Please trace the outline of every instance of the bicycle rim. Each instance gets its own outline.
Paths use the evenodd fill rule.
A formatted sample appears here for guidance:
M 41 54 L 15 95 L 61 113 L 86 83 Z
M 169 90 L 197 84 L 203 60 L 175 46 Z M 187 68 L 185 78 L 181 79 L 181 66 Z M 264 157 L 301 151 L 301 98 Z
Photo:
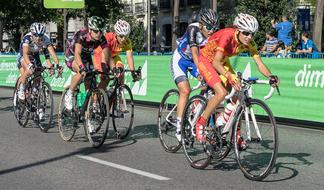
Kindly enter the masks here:
M 53 97 L 52 90 L 50 86 L 47 82 L 43 82 L 42 90 L 41 88 L 38 95 L 37 112 L 36 110 L 38 122 L 37 123 L 39 127 L 42 132 L 46 133 L 51 126 L 52 126 L 53 110 L 53 105 L 54 107 L 53 101 Z
M 119 86 L 116 92 L 116 97 L 114 102 L 113 103 L 112 115 L 113 125 L 115 133 L 115 137 L 119 139 L 125 139 L 129 134 L 132 128 L 134 116 L 134 106 L 133 97 L 132 93 L 130 89 L 127 85 L 123 85 Z
M 183 123 L 181 129 L 182 141 L 182 145 L 184 149 L 185 156 L 192 167 L 198 169 L 203 169 L 207 167 L 211 161 L 211 155 L 207 147 L 207 144 L 198 142 L 195 135 L 195 125 L 198 118 L 203 112 L 207 104 L 207 100 L 203 97 L 199 95 L 197 95 L 190 98 L 184 110 L 184 114 L 182 119 Z
M 164 96 L 160 104 L 158 114 L 158 119 L 157 123 L 159 132 L 159 137 L 162 147 L 168 152 L 172 152 L 172 153 L 176 152 L 180 149 L 182 144 L 177 139 L 175 136 L 176 132 L 176 116 L 177 108 L 176 108 L 179 96 L 179 92 L 175 89 L 170 89 Z
M 88 138 L 93 147 L 98 148 L 103 144 L 106 138 L 108 133 L 109 121 L 109 114 L 107 114 L 109 109 L 109 105 L 108 98 L 105 91 L 102 89 L 98 89 L 94 90 L 89 98 L 87 106 L 87 110 L 85 116 L 85 122 L 84 122 Z
M 255 99 L 251 99 L 246 111 L 244 108 L 238 116 L 238 119 L 234 129 L 234 142 L 235 152 L 236 158 L 238 163 L 241 170 L 248 179 L 259 181 L 263 179 L 269 175 L 275 163 L 277 154 L 278 146 L 278 141 L 277 128 L 275 120 L 271 111 L 267 105 L 260 100 Z
M 64 103 L 64 98 L 66 93 L 69 88 L 68 86 L 62 93 L 62 94 L 59 106 L 58 115 L 58 127 L 60 134 L 61 138 L 65 141 L 70 141 L 73 137 L 76 131 L 76 129 L 78 125 L 78 121 L 77 119 L 78 117 L 75 111 L 74 112 L 75 109 L 71 111 L 66 110 Z
M 25 127 L 27 125 L 29 118 L 29 113 L 26 108 L 25 103 L 25 101 L 23 101 L 19 100 L 18 95 L 18 89 L 17 91 L 18 85 L 17 87 L 19 79 L 18 77 L 13 94 L 13 107 L 14 115 L 18 123 L 21 127 Z

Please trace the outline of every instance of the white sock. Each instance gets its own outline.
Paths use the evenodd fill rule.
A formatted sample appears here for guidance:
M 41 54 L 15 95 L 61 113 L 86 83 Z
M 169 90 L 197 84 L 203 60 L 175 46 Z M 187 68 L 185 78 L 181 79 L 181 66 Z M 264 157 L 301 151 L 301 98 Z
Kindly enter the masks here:
M 25 85 L 24 84 L 20 84 L 19 90 L 22 91 L 24 91 L 25 87 Z
M 73 94 L 73 90 L 72 92 L 69 88 L 66 94 L 69 96 L 71 96 Z
M 180 132 L 181 130 L 181 122 L 182 118 L 181 117 L 177 117 L 176 128 L 176 132 Z

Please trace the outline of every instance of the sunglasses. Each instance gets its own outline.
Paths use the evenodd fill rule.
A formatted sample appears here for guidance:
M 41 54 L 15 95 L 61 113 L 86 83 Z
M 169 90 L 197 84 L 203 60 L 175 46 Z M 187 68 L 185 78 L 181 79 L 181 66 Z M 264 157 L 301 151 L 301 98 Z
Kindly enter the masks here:
M 205 28 L 209 31 L 215 31 L 219 28 L 217 26 L 205 25 Z
M 119 38 L 126 38 L 126 36 L 124 35 L 118 35 Z
M 243 31 L 242 34 L 246 36 L 252 35 L 251 36 L 253 37 L 255 33 L 247 32 L 248 31 Z
M 95 33 L 97 34 L 102 31 L 98 30 L 91 30 Z
M 39 38 L 45 35 L 43 34 L 39 34 L 35 33 L 34 35 L 33 33 L 33 36 Z

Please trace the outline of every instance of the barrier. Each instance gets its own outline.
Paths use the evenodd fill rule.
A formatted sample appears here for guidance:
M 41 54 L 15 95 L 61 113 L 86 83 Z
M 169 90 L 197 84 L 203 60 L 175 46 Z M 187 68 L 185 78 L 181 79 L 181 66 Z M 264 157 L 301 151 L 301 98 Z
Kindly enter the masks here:
M 291 59 L 263 58 L 264 61 L 274 74 L 278 75 L 281 81 L 280 86 L 281 96 L 275 95 L 271 99 L 266 101 L 272 110 L 275 116 L 284 118 L 320 122 L 324 122 L 324 97 L 323 93 L 324 87 L 324 59 Z M 125 83 L 130 86 L 134 95 L 134 99 L 143 101 L 156 102 L 160 102 L 164 94 L 168 89 L 176 87 L 170 73 L 170 56 L 134 56 L 136 67 L 142 66 L 142 76 L 143 80 L 135 83 L 132 82 L 131 74 L 127 73 L 125 77 Z M 14 86 L 19 74 L 16 65 L 16 56 L 0 56 L 0 86 Z M 257 70 L 252 58 L 248 57 L 233 57 L 231 62 L 236 71 L 241 71 L 246 76 L 253 76 L 263 78 Z M 64 68 L 63 78 L 48 78 L 46 79 L 55 91 L 62 91 L 64 87 L 70 84 L 72 76 L 68 68 Z M 254 85 L 252 91 L 254 97 L 262 98 L 268 90 L 268 86 L 262 86 Z M 198 82 L 190 76 L 191 85 L 194 85 Z M 65 66 L 63 57 L 59 56 L 61 64 Z M 121 56 L 122 60 L 126 61 L 125 56 Z

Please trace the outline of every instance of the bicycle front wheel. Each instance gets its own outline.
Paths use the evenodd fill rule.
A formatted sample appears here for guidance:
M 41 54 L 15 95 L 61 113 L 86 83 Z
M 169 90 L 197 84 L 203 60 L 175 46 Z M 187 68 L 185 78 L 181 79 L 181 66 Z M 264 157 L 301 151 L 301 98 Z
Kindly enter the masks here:
M 177 104 L 179 96 L 179 91 L 175 89 L 170 89 L 172 90 L 167 91 L 162 100 L 159 107 L 158 116 L 158 120 L 157 122 L 159 134 L 159 138 L 163 148 L 168 152 L 172 152 L 172 153 L 176 152 L 180 149 L 182 144 L 177 139 L 175 136 L 176 132 L 176 120 Z
M 87 108 L 85 116 L 85 122 L 84 122 L 87 135 L 89 140 L 93 147 L 97 148 L 101 146 L 104 142 L 107 136 L 109 124 L 109 111 L 109 103 L 108 98 L 106 92 L 102 89 L 95 89 L 90 96 L 88 101 Z
M 39 90 L 38 98 L 37 103 L 37 111 L 36 109 L 37 117 L 37 124 L 42 132 L 46 133 L 51 126 L 52 126 L 53 112 L 53 108 L 54 104 L 53 103 L 53 97 L 52 90 L 50 86 L 47 82 L 43 82 L 42 89 Z
M 70 141 L 73 137 L 75 134 L 76 130 L 78 127 L 78 111 L 76 108 L 76 94 L 74 91 L 73 96 L 73 102 L 74 108 L 70 111 L 65 108 L 65 94 L 66 94 L 69 87 L 67 87 L 62 93 L 62 94 L 59 106 L 58 115 L 58 127 L 60 134 L 61 138 L 65 141 Z
M 207 167 L 211 161 L 212 158 L 208 141 L 202 143 L 197 140 L 196 135 L 196 131 L 195 127 L 198 119 L 202 114 L 207 104 L 207 100 L 203 97 L 199 95 L 195 95 L 189 99 L 184 110 L 184 114 L 182 119 L 183 123 L 181 127 L 182 144 L 186 158 L 193 168 L 199 169 L 203 169 Z M 204 133 L 207 134 L 206 127 Z
M 259 181 L 263 179 L 269 175 L 275 163 L 278 149 L 278 138 L 276 122 L 274 117 L 270 109 L 263 101 L 256 99 L 250 99 L 246 107 L 241 110 L 238 115 L 234 130 L 234 141 L 235 153 L 237 161 L 241 170 L 248 179 Z
M 25 127 L 27 124 L 29 119 L 29 115 L 30 113 L 31 112 L 27 111 L 26 104 L 26 100 L 22 101 L 23 100 L 19 100 L 18 96 L 19 80 L 20 76 L 17 80 L 14 90 L 13 95 L 13 107 L 14 115 L 17 120 L 18 124 L 22 127 Z
M 124 139 L 127 137 L 131 130 L 133 124 L 134 114 L 134 107 L 133 96 L 130 88 L 126 85 L 122 85 L 117 88 L 116 93 L 116 97 L 114 101 L 113 100 L 112 117 L 113 125 L 115 133 L 116 138 L 119 139 Z

